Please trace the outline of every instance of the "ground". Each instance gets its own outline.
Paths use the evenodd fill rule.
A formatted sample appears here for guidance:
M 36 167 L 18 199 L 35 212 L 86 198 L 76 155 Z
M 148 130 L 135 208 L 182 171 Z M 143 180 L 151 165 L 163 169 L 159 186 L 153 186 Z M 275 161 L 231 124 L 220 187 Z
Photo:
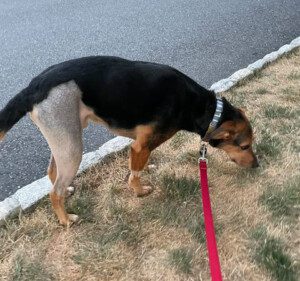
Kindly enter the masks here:
M 144 198 L 137 198 L 127 189 L 128 167 L 128 151 L 123 152 L 90 169 L 75 180 L 76 194 L 67 201 L 68 211 L 80 215 L 81 221 L 68 229 L 59 226 L 47 199 L 43 200 L 31 213 L 19 215 L 18 219 L 10 219 L 0 230 L 0 274 L 4 280 L 210 280 L 207 260 L 202 212 L 198 181 L 198 160 L 199 136 L 185 132 L 180 132 L 169 141 L 153 152 L 149 168 L 143 174 L 143 181 L 155 188 L 152 194 Z M 261 168 L 250 170 L 240 168 L 228 160 L 226 155 L 215 149 L 209 148 L 209 180 L 220 258 L 224 280 L 294 281 L 300 276 L 300 219 L 299 125 L 300 79 L 300 50 L 298 49 L 263 69 L 224 94 L 232 103 L 244 109 L 251 120 L 255 133 L 255 148 L 260 160 Z

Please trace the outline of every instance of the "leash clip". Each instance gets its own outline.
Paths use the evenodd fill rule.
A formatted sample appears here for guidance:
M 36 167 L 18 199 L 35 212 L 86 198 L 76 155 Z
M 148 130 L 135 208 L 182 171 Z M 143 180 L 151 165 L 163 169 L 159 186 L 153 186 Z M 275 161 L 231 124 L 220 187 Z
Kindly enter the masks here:
M 199 164 L 201 160 L 202 160 L 206 162 L 207 162 L 207 157 L 206 159 L 207 151 L 207 145 L 203 143 L 201 146 L 200 151 L 200 156 L 198 160 Z

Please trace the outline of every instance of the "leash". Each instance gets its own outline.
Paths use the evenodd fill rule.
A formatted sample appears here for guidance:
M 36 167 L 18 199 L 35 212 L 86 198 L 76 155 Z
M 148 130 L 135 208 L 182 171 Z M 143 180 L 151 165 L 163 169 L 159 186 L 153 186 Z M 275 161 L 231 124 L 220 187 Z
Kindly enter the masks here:
M 205 229 L 206 235 L 206 240 L 211 276 L 211 281 L 222 281 L 222 277 L 221 270 L 218 253 L 214 227 L 212 212 L 211 208 L 209 190 L 208 186 L 207 169 L 207 159 L 206 157 L 207 149 L 205 144 L 202 144 L 200 151 L 200 157 L 198 161 L 199 162 L 200 178 L 200 183 L 201 181 L 200 187 L 202 195 L 202 202 L 203 208 Z

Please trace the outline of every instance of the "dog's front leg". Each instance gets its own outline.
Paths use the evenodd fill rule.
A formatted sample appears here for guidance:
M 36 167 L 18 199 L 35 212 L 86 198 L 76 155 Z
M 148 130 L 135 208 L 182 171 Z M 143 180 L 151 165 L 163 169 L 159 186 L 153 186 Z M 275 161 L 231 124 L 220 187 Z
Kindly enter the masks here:
M 136 141 L 132 144 L 131 148 L 129 162 L 129 167 L 131 171 L 131 172 L 128 183 L 130 188 L 132 188 L 136 196 L 143 196 L 149 194 L 152 190 L 153 189 L 149 186 L 142 186 L 140 180 L 140 174 L 147 162 L 151 153 L 148 147 L 143 145 L 137 141 Z

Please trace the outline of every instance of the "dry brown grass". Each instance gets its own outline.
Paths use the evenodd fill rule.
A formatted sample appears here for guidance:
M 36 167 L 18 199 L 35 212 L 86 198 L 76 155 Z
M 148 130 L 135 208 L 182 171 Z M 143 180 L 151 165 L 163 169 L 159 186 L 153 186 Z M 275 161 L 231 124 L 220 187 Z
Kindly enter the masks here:
M 198 183 L 197 151 L 199 147 L 199 137 L 193 134 L 179 133 L 153 153 L 151 161 L 157 168 L 143 172 L 145 182 L 155 187 L 154 193 L 145 198 L 135 198 L 126 187 L 128 174 L 127 161 L 127 153 L 124 152 L 91 169 L 76 179 L 75 184 L 77 191 L 67 204 L 69 210 L 79 214 L 82 220 L 70 229 L 64 229 L 58 225 L 47 200 L 40 203 L 32 214 L 21 215 L 18 219 L 10 220 L 0 231 L 0 270 L 1 280 L 209 280 L 200 196 L 197 189 Z M 277 200 L 270 205 L 266 197 L 272 194 L 272 187 L 277 195 L 284 197 L 285 186 L 291 179 L 299 182 L 299 151 L 300 51 L 298 50 L 288 56 L 269 66 L 260 73 L 225 94 L 230 101 L 244 107 L 254 126 L 261 167 L 256 170 L 244 170 L 231 163 L 223 153 L 209 148 L 209 173 L 211 196 L 217 232 L 217 237 L 224 280 L 279 280 L 271 266 L 266 261 L 269 249 L 263 245 L 259 237 L 270 237 L 268 246 L 275 239 L 284 245 L 279 250 L 292 262 L 291 275 L 282 280 L 297 280 L 295 276 L 299 275 L 300 247 L 299 213 L 275 215 L 277 206 Z M 290 210 L 298 210 L 299 206 L 294 197 L 285 201 Z M 252 235 L 262 228 L 265 236 Z

